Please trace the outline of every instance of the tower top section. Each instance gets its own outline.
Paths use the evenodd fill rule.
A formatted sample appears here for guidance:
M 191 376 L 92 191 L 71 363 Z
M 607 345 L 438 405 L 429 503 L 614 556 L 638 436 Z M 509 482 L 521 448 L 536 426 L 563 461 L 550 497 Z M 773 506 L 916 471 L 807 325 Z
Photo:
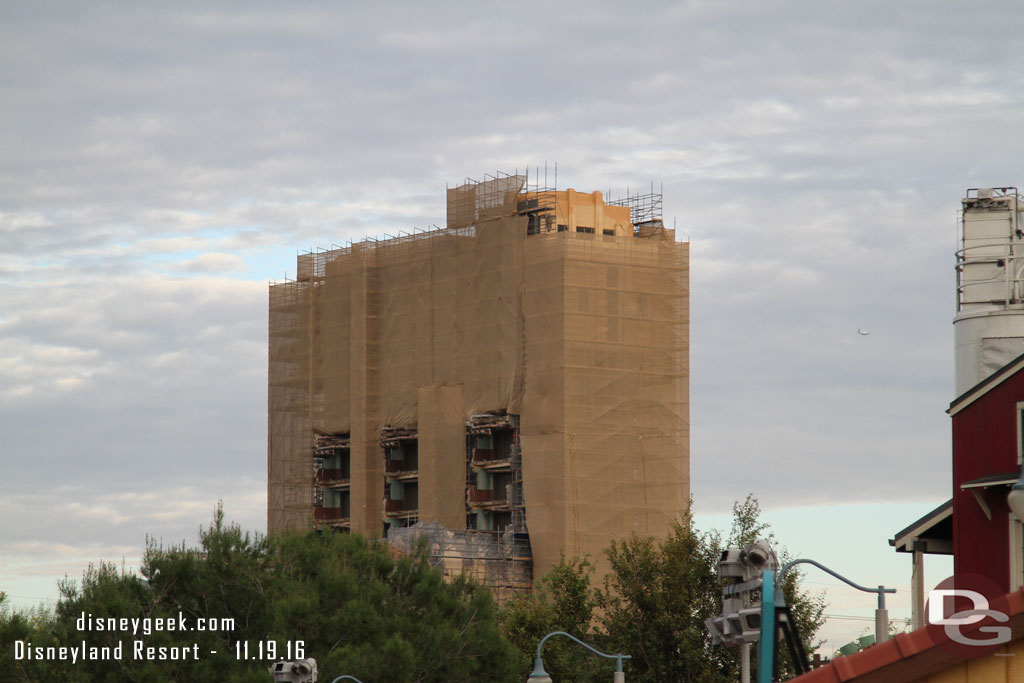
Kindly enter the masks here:
M 480 221 L 516 214 L 529 217 L 527 234 L 558 232 L 576 232 L 603 235 L 647 237 L 665 234 L 662 216 L 662 193 L 651 184 L 650 192 L 632 193 L 628 191 L 625 197 L 609 200 L 600 191 L 579 192 L 571 188 L 562 191 L 557 188 L 557 175 L 548 175 L 546 167 L 543 171 L 487 174 L 482 182 L 468 178 L 461 185 L 447 188 L 447 228 L 458 228 L 472 225 Z
M 960 395 L 1024 351 L 1024 232 L 1021 225 L 1024 204 L 1016 187 L 970 188 L 962 200 L 960 216 L 959 247 L 956 252 L 957 291 L 955 325 L 956 349 L 956 395 Z

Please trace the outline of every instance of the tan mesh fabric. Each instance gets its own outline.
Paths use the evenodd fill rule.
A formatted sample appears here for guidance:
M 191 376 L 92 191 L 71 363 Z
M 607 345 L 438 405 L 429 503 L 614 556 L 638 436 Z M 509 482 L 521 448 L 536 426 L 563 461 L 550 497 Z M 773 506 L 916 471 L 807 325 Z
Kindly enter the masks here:
M 467 528 L 467 482 L 475 475 L 467 462 L 467 423 L 481 413 L 519 415 L 525 520 L 538 576 L 565 554 L 590 554 L 601 565 L 608 542 L 634 533 L 663 536 L 685 506 L 689 495 L 688 438 L 688 247 L 657 222 L 633 228 L 628 207 L 605 205 L 599 193 L 523 192 L 523 177 L 511 176 L 448 190 L 448 228 L 300 256 L 299 281 L 270 286 L 270 423 L 268 519 L 271 531 L 307 524 L 313 513 L 311 431 L 351 436 L 351 530 L 378 536 L 384 531 L 384 457 L 379 438 L 384 427 L 418 430 L 418 521 L 456 530 Z
M 307 524 L 312 504 L 312 465 L 309 402 L 309 345 L 308 341 L 309 285 L 305 282 L 292 282 L 273 286 L 270 291 L 269 324 L 269 373 L 268 410 L 269 417 L 268 462 L 268 529 L 300 528 Z
M 611 540 L 633 534 L 663 536 L 688 500 L 688 375 L 687 244 L 676 244 L 668 233 L 658 238 L 638 239 L 564 232 L 531 236 L 527 253 L 526 337 L 527 376 L 522 423 L 524 482 L 528 525 L 537 568 L 556 562 L 563 551 L 568 555 L 589 554 L 603 570 L 603 551 Z
M 432 386 L 420 388 L 418 410 L 420 417 L 419 442 L 419 519 L 435 522 L 448 529 L 466 529 L 466 432 L 463 414 L 464 399 L 460 386 L 448 387 Z
M 351 435 L 351 528 L 367 535 L 377 536 L 382 530 L 383 465 L 379 443 L 379 427 L 376 415 L 377 398 L 374 368 L 379 347 L 376 342 L 374 318 L 376 307 L 375 287 L 376 283 L 375 250 L 366 244 L 356 244 L 346 255 L 345 263 L 330 266 L 332 271 L 351 273 L 350 326 L 350 352 L 349 387 L 324 385 L 323 395 L 316 398 L 317 402 L 325 405 L 325 412 L 332 414 L 339 431 L 344 432 L 347 425 Z M 330 317 L 334 311 L 316 311 L 312 318 Z M 340 412 L 345 400 L 347 393 L 348 415 Z

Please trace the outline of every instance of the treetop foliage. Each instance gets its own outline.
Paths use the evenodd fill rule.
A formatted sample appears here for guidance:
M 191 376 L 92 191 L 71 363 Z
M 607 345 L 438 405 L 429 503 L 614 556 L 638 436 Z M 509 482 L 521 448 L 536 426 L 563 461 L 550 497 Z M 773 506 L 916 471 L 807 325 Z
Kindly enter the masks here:
M 734 506 L 732 528 L 725 543 L 718 532 L 699 532 L 687 512 L 662 541 L 636 536 L 612 543 L 606 552 L 612 572 L 597 586 L 589 558 L 565 557 L 526 594 L 497 609 L 490 592 L 466 577 L 447 580 L 429 562 L 423 546 L 409 556 L 395 553 L 385 541 L 344 534 L 290 533 L 268 537 L 244 532 L 238 525 L 227 523 L 219 505 L 209 526 L 200 529 L 198 546 L 161 546 L 148 539 L 139 573 L 106 562 L 89 567 L 80 582 L 60 581 L 60 598 L 54 610 L 13 611 L 0 595 L 0 665 L 13 681 L 188 681 L 194 683 L 265 683 L 271 679 L 266 667 L 275 659 L 315 656 L 323 682 L 348 673 L 366 682 L 521 681 L 530 673 L 538 641 L 552 631 L 566 631 L 608 654 L 627 653 L 627 680 L 644 683 L 721 683 L 738 680 L 738 650 L 713 646 L 703 620 L 720 612 L 722 587 L 714 569 L 723 548 L 773 536 L 753 496 Z M 547 670 L 559 683 L 587 683 L 608 680 L 615 661 L 599 658 L 563 637 L 548 640 L 542 653 Z M 786 576 L 784 589 L 809 649 L 822 620 L 823 598 L 800 590 L 798 571 Z M 14 658 L 16 640 L 36 648 L 62 647 L 123 648 L 121 659 L 71 662 L 52 658 Z M 205 630 L 154 629 L 147 633 L 90 626 L 111 619 L 208 625 Z M 199 656 L 134 659 L 136 640 L 155 651 Z
M 509 680 L 518 662 L 517 653 L 499 631 L 494 601 L 487 590 L 463 578 L 447 583 L 423 556 L 396 556 L 385 542 L 344 534 L 291 533 L 268 538 L 243 532 L 236 524 L 226 524 L 219 506 L 209 527 L 201 530 L 199 548 L 147 546 L 138 576 L 106 563 L 88 568 L 81 582 L 61 581 L 61 598 L 46 623 L 32 625 L 22 613 L 0 612 L 0 662 L 16 681 L 187 681 L 195 683 L 269 681 L 270 647 L 279 656 L 288 654 L 317 657 L 321 680 L 355 672 L 364 681 L 452 681 Z M 13 661 L 13 641 L 31 641 L 33 646 L 79 646 L 116 647 L 121 642 L 125 656 L 119 661 Z M 178 619 L 179 613 L 191 627 L 202 619 L 217 626 L 211 630 L 157 631 L 147 635 L 118 631 L 79 631 L 76 623 L 84 613 L 92 618 Z M 131 654 L 135 639 L 155 648 L 196 647 L 200 657 L 181 660 L 134 661 Z
M 715 565 L 726 547 L 742 547 L 762 538 L 776 544 L 769 525 L 761 520 L 759 501 L 751 495 L 734 505 L 732 527 L 726 542 L 717 531 L 699 532 L 688 511 L 674 526 L 669 537 L 662 541 L 636 536 L 612 544 L 607 553 L 612 569 L 601 586 L 591 586 L 592 568 L 586 559 L 564 559 L 541 582 L 537 590 L 506 605 L 500 617 L 507 636 L 524 652 L 548 632 L 564 629 L 609 654 L 621 653 L 632 655 L 626 664 L 627 680 L 645 683 L 724 683 L 739 680 L 739 649 L 713 645 L 703 620 L 720 614 L 722 582 L 718 579 Z M 575 683 L 606 681 L 614 663 L 591 656 L 572 644 L 551 642 L 544 650 L 544 664 L 554 680 Z M 789 572 L 782 587 L 809 652 L 816 645 L 815 634 L 823 622 L 824 598 L 799 589 L 799 571 Z M 784 648 L 780 649 L 782 675 L 793 672 Z M 520 666 L 523 677 L 529 673 L 525 656 Z

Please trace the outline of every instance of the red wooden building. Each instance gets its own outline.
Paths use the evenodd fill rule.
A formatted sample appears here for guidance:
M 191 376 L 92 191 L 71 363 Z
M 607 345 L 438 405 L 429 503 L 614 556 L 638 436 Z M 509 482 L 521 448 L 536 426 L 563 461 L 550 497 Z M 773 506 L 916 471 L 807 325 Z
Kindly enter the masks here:
M 954 400 L 948 411 L 952 419 L 953 481 L 952 536 L 955 574 L 972 574 L 985 576 L 1005 593 L 1024 585 L 1024 550 L 1022 546 L 1022 524 L 1010 512 L 1007 500 L 1010 486 L 1019 480 L 1024 432 L 1024 354 L 1013 360 Z
M 1021 521 L 1010 512 L 1007 497 L 1011 486 L 1018 481 L 1024 436 L 1024 355 L 1020 355 L 952 401 L 948 412 L 952 419 L 952 499 L 895 534 L 890 543 L 900 552 L 913 553 L 912 594 L 913 627 L 925 626 L 923 560 L 926 554 L 953 554 L 955 575 L 983 576 L 1004 594 L 1024 586 L 1024 545 Z

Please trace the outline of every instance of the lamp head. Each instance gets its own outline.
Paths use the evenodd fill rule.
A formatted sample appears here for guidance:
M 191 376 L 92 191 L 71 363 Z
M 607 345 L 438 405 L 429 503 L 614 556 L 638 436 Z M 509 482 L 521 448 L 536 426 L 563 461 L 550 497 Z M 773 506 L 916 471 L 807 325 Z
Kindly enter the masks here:
M 1018 519 L 1024 522 L 1024 462 L 1022 466 L 1021 476 L 1017 482 L 1012 486 L 1009 494 L 1007 500 L 1010 510 L 1015 514 Z
M 528 678 L 527 683 L 552 683 L 552 680 L 544 668 L 542 659 L 539 655 L 535 657 L 534 669 Z

